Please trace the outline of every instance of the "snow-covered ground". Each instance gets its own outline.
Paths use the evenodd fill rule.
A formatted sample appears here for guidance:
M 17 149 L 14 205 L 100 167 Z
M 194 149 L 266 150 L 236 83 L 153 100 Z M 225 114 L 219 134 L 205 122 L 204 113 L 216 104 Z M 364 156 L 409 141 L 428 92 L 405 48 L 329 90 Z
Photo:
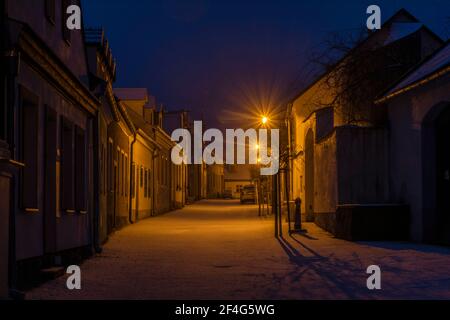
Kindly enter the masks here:
M 145 220 L 115 233 L 104 247 L 104 251 L 81 265 L 82 289 L 71 291 L 66 288 L 66 276 L 47 283 L 27 293 L 27 299 L 378 299 L 382 298 L 395 299 L 450 299 L 450 248 L 405 243 L 377 242 L 354 243 L 336 239 L 313 224 L 304 224 L 308 234 L 288 236 L 285 232 L 284 238 L 280 240 L 273 238 L 273 217 L 258 217 L 256 206 L 242 205 L 234 201 L 207 200 L 161 216 Z M 367 267 L 373 264 L 381 266 L 381 290 L 370 291 L 366 288 Z

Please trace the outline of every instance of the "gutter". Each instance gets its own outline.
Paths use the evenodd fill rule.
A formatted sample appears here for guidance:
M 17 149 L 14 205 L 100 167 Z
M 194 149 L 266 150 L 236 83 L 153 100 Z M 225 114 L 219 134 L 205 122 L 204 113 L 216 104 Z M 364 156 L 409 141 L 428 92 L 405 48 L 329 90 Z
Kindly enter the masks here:
M 424 85 L 444 75 L 449 72 L 450 72 L 450 64 L 439 71 L 434 73 L 431 75 L 427 77 L 413 83 L 384 97 L 375 101 L 375 104 L 380 104 L 397 96 L 412 90 L 416 88 Z

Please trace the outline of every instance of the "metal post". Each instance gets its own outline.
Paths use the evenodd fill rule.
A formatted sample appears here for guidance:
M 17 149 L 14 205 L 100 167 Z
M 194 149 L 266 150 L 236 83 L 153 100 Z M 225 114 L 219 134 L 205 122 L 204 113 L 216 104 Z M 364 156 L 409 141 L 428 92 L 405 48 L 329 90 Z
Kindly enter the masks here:
M 278 211 L 278 222 L 279 232 L 280 238 L 282 235 L 282 205 L 281 186 L 281 176 L 280 171 L 277 175 L 277 188 L 278 208 L 277 213 Z
M 285 191 L 286 195 L 285 195 L 287 207 L 288 223 L 288 227 L 289 235 L 291 232 L 291 221 L 290 202 L 289 194 L 288 181 L 288 171 L 286 168 L 285 173 Z
M 257 193 L 258 209 L 258 216 L 262 216 L 261 207 L 261 185 L 260 180 L 257 180 Z
M 272 205 L 272 211 L 274 215 L 275 223 L 275 237 L 278 237 L 279 233 L 278 222 L 278 215 L 277 213 L 278 209 L 277 198 L 278 200 L 277 193 L 278 195 L 277 186 L 277 175 L 273 175 L 273 183 L 272 190 L 273 188 Z
M 301 200 L 299 197 L 295 199 L 295 207 L 296 205 L 295 212 L 295 229 L 299 231 L 302 229 L 301 222 Z

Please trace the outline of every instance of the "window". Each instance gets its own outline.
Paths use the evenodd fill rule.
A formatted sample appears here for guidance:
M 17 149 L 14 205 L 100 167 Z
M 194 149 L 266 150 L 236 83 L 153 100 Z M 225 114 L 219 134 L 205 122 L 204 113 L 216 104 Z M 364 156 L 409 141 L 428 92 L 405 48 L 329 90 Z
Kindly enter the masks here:
M 135 174 L 136 167 L 134 161 L 131 165 L 130 183 L 131 185 L 131 197 L 134 198 L 135 198 L 135 189 L 136 185 L 135 180 L 136 172 Z
M 102 142 L 100 148 L 99 165 L 100 165 L 99 172 L 99 193 L 102 194 L 104 193 L 104 187 L 103 183 L 104 179 L 104 153 L 103 144 Z
M 140 186 L 142 189 L 143 185 L 143 168 L 141 165 L 140 170 Z
M 163 185 L 167 185 L 167 162 L 165 158 L 163 158 L 162 167 L 163 165 L 163 174 L 162 183 Z
M 159 184 L 160 180 L 161 173 L 160 164 L 160 160 L 159 158 L 155 158 L 154 161 L 154 168 L 156 168 L 155 175 L 155 183 Z
M 8 126 L 8 122 L 7 121 L 9 112 L 8 111 L 9 107 L 10 107 L 8 102 L 7 102 L 6 99 L 2 100 L 2 106 L 0 109 L 0 140 L 2 140 L 6 141 L 8 138 L 7 130 Z M 6 78 L 3 74 L 0 78 L 0 86 L 1 90 L 4 90 L 6 83 Z M 0 16 L 1 14 L 3 20 L 3 14 L 4 13 L 0 12 Z M 3 45 L 3 38 L 1 42 Z M 1 7 L 0 10 L 2 10 Z M 0 23 L 2 23 L 1 20 Z M 4 96 L 3 94 L 2 97 Z
M 86 182 L 86 178 L 87 174 L 86 169 L 86 150 L 85 133 L 83 129 L 76 127 L 75 146 L 75 173 L 76 171 L 75 180 L 75 198 L 76 210 L 81 213 L 86 213 L 86 188 L 87 190 Z
M 113 141 L 110 140 L 108 144 L 108 188 L 110 193 L 113 192 L 113 150 Z
M 150 170 L 148 171 L 148 175 L 147 190 L 148 198 L 152 197 L 151 196 L 151 177 Z
M 71 36 L 71 30 L 68 29 L 66 25 L 67 19 L 68 18 L 67 9 L 71 4 L 71 0 L 62 0 L 61 13 L 61 23 L 63 39 L 68 43 L 70 44 Z
M 20 149 L 21 159 L 25 166 L 21 172 L 21 207 L 27 211 L 37 211 L 38 207 L 38 200 L 37 196 L 38 192 L 38 98 L 21 87 L 22 102 L 21 141 Z
M 139 168 L 136 164 L 135 173 L 135 188 L 134 186 L 135 191 L 135 195 L 138 195 L 139 189 Z
M 55 24 L 55 0 L 45 0 L 45 14 L 47 19 L 53 24 Z
M 121 156 L 121 195 L 124 196 L 125 192 L 125 167 L 124 154 L 122 151 Z
M 108 169 L 107 148 L 108 147 L 104 146 L 104 157 L 105 155 L 104 162 L 104 194 L 107 194 L 108 175 Z
M 116 190 L 113 192 L 116 192 L 119 196 L 121 192 L 121 154 L 119 148 L 117 151 L 117 183 L 115 187 Z
M 107 146 L 103 145 L 103 194 L 106 194 L 107 188 L 107 167 L 108 169 L 107 162 L 108 164 L 107 157 L 107 152 L 106 147 Z
M 73 124 L 67 119 L 63 118 L 62 121 L 62 149 L 62 168 L 61 172 L 62 182 L 62 209 L 67 212 L 72 213 L 75 211 L 74 194 L 74 128 Z
M 129 156 L 125 155 L 125 196 L 128 196 L 128 157 Z
M 333 131 L 334 127 L 334 112 L 332 107 L 328 107 L 317 111 L 316 114 L 316 140 L 320 140 L 328 135 Z
M 144 186 L 145 184 L 144 189 L 144 197 L 147 198 L 148 196 L 148 172 L 146 168 L 145 170 L 145 175 Z

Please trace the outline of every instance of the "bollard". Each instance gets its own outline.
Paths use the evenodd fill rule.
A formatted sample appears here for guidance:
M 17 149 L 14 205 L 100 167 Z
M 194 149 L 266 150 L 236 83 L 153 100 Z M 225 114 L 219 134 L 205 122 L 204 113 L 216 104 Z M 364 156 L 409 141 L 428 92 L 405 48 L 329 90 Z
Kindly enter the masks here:
M 301 222 L 301 200 L 299 197 L 295 199 L 295 227 L 294 225 L 295 230 L 300 230 L 302 229 Z

